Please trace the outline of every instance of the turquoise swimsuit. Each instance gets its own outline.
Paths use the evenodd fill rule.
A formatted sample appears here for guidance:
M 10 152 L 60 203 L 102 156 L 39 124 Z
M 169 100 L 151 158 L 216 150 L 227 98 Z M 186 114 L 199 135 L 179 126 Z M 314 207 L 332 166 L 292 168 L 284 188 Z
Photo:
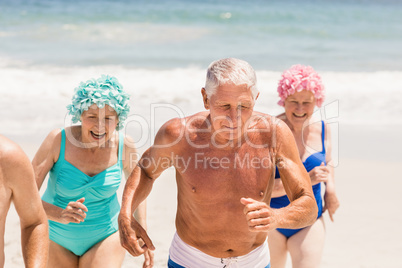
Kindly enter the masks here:
M 49 236 L 51 240 L 69 250 L 78 256 L 82 255 L 97 243 L 103 240 L 118 230 L 117 218 L 120 210 L 120 206 L 117 197 L 116 192 L 119 187 L 121 181 L 123 165 L 122 162 L 122 156 L 124 140 L 123 134 L 119 132 L 119 138 L 118 159 L 117 163 L 92 177 L 87 175 L 67 161 L 65 159 L 65 147 L 66 137 L 64 128 L 61 133 L 62 135 L 60 153 L 59 158 L 50 171 L 47 189 L 42 197 L 43 200 L 54 205 L 64 209 L 70 202 L 85 197 L 84 205 L 88 208 L 87 215 L 84 222 L 64 224 L 49 220 Z
M 323 161 L 326 166 L 326 156 L 325 143 L 324 145 L 325 139 L 325 125 L 323 120 L 322 123 L 322 132 L 321 136 L 322 144 L 322 151 L 313 154 L 308 157 L 303 163 L 304 166 L 308 172 L 315 168 L 315 167 L 320 166 Z M 318 214 L 317 219 L 321 217 L 323 208 L 321 192 L 321 183 L 312 186 L 318 209 Z M 284 207 L 285 207 L 291 203 L 286 195 L 278 197 L 271 199 L 270 207 L 278 209 Z M 278 228 L 277 230 L 281 233 L 288 238 L 303 229 L 284 229 Z M 276 167 L 276 172 L 275 179 L 279 179 L 280 177 L 278 170 Z

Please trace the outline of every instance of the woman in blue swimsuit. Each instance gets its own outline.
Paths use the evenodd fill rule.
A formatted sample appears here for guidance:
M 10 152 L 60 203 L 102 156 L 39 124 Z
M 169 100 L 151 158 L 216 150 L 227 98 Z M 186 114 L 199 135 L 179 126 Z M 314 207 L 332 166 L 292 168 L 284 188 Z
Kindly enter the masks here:
M 36 154 L 32 162 L 36 177 L 38 188 L 40 188 L 48 172 L 49 178 L 46 190 L 42 198 L 42 202 L 49 220 L 49 236 L 50 240 L 49 261 L 48 267 L 121 267 L 125 255 L 125 251 L 120 244 L 117 219 L 120 211 L 120 207 L 116 193 L 121 181 L 123 170 L 127 177 L 136 165 L 137 153 L 130 138 L 118 131 L 122 128 L 129 111 L 128 99 L 129 95 L 125 93 L 116 78 L 104 75 L 97 79 L 93 79 L 79 85 L 75 90 L 71 105 L 67 107 L 74 123 L 81 121 L 81 124 L 52 131 L 46 138 Z M 140 224 L 146 227 L 145 216 L 145 203 L 143 203 L 136 212 Z M 152 253 L 145 254 L 145 262 L 152 263 L 153 259 Z
M 321 107 L 324 100 L 324 88 L 320 76 L 309 66 L 295 65 L 284 72 L 278 86 L 278 92 L 281 99 L 278 104 L 285 107 L 285 112 L 278 116 L 291 128 L 299 150 L 301 160 L 310 176 L 312 185 L 318 208 L 317 221 L 311 226 L 301 229 L 277 229 L 269 232 L 268 237 L 272 267 L 279 268 L 284 268 L 289 251 L 293 268 L 318 268 L 320 264 L 325 235 L 325 228 L 322 213 L 327 210 L 332 221 L 333 215 L 339 206 L 339 202 L 335 192 L 334 173 L 331 157 L 331 143 L 329 126 L 323 121 L 316 122 L 312 118 L 315 106 Z M 271 202 L 271 208 L 281 208 L 290 204 L 280 178 L 281 168 L 276 171 L 276 176 Z M 321 191 L 321 182 L 325 183 L 324 206 Z

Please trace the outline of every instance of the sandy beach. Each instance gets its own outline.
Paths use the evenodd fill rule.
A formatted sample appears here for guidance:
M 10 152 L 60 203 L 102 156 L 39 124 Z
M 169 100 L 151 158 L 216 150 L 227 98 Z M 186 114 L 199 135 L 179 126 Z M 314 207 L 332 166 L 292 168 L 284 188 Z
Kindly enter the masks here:
M 341 205 L 332 223 L 324 213 L 327 233 L 321 268 L 402 268 L 402 232 L 398 230 L 402 224 L 400 209 L 402 182 L 399 172 L 402 162 L 402 116 L 401 82 L 402 78 L 402 30 L 402 1 L 389 0 L 339 1 L 324 0 L 290 1 L 204 1 L 200 0 L 152 1 L 101 0 L 93 1 L 36 0 L 31 1 L 1 0 L 0 5 L 0 133 L 18 143 L 31 159 L 45 137 L 53 129 L 71 126 L 65 107 L 70 103 L 74 88 L 81 82 L 105 74 L 116 76 L 130 95 L 131 112 L 124 131 L 135 140 L 141 153 L 151 145 L 156 130 L 168 119 L 190 115 L 204 109 L 200 91 L 205 82 L 206 67 L 213 61 L 227 56 L 247 60 L 256 70 L 260 95 L 255 107 L 256 111 L 274 115 L 282 114 L 283 108 L 278 106 L 277 83 L 282 72 L 294 64 L 311 65 L 321 76 L 327 92 L 324 105 L 316 114 L 331 124 L 336 186 Z M 166 267 L 169 247 L 175 230 L 176 186 L 173 169 L 169 169 L 158 179 L 148 200 L 148 232 L 155 246 L 155 267 Z M 19 219 L 12 205 L 7 217 L 5 239 L 5 268 L 24 267 L 21 251 Z M 142 267 L 143 257 L 134 258 L 127 253 L 123 267 Z M 46 180 L 41 188 L 41 194 L 45 191 Z M 118 192 L 120 200 L 124 182 Z M 287 260 L 287 268 L 291 268 L 291 261 Z
M 400 193 L 402 182 L 397 174 L 402 162 L 401 154 L 397 152 L 397 148 L 402 148 L 402 143 L 397 134 L 401 132 L 402 126 L 390 127 L 358 126 L 339 125 L 339 158 L 338 165 L 335 169 L 337 190 L 341 205 L 335 216 L 335 222 L 330 221 L 328 215 L 324 214 L 327 231 L 326 241 L 322 263 L 323 268 L 353 267 L 364 268 L 381 268 L 385 267 L 394 268 L 402 267 L 402 260 L 399 255 L 402 250 L 402 233 L 398 229 L 402 223 L 402 216 L 399 212 L 398 205 L 402 200 Z M 148 222 L 149 234 L 156 248 L 155 255 L 155 267 L 166 267 L 170 242 L 175 231 L 174 221 L 176 209 L 176 186 L 174 176 L 174 171 L 171 167 L 156 182 L 152 192 L 148 199 Z M 14 208 L 11 207 L 7 218 L 5 242 L 6 267 L 24 267 L 20 248 L 20 239 L 19 220 Z M 123 267 L 142 267 L 142 257 L 132 257 L 127 253 Z M 28 143 L 19 142 L 31 159 L 38 145 L 32 142 Z M 286 267 L 291 267 L 290 259 Z
M 363 268 L 402 267 L 402 259 L 398 256 L 402 249 L 402 233 L 397 229 L 402 223 L 402 218 L 396 205 L 402 200 L 400 193 L 402 186 L 398 170 L 402 163 L 402 155 L 397 150 L 401 148 L 402 122 L 400 118 L 402 98 L 398 87 L 402 72 L 371 72 L 359 73 L 337 72 L 322 72 L 328 94 L 323 107 L 314 114 L 330 123 L 332 131 L 333 153 L 337 190 L 341 205 L 335 216 L 334 224 L 324 215 L 328 232 L 322 262 L 322 268 L 354 267 Z M 105 73 L 115 74 L 131 95 L 131 116 L 124 131 L 134 138 L 141 153 L 148 148 L 156 130 L 167 120 L 173 117 L 184 116 L 203 110 L 200 89 L 204 82 L 205 70 L 195 68 L 164 70 L 149 70 L 122 68 L 117 66 L 98 66 L 90 68 L 2 68 L 2 80 L 5 86 L 1 88 L 0 108 L 0 133 L 20 144 L 31 159 L 45 137 L 51 129 L 69 126 L 70 122 L 65 107 L 70 101 L 73 89 L 79 81 Z M 158 179 L 148 200 L 148 221 L 149 233 L 156 247 L 155 258 L 156 267 L 166 267 L 169 246 L 175 230 L 176 188 L 173 169 L 169 169 Z M 283 109 L 276 104 L 278 99 L 275 90 L 279 72 L 257 71 L 260 94 L 254 110 L 274 115 L 279 114 Z M 7 221 L 5 241 L 6 267 L 23 267 L 18 219 L 15 210 L 11 206 Z M 127 254 L 123 267 L 142 267 L 143 257 L 133 258 Z M 292 266 L 289 260 L 287 268 Z

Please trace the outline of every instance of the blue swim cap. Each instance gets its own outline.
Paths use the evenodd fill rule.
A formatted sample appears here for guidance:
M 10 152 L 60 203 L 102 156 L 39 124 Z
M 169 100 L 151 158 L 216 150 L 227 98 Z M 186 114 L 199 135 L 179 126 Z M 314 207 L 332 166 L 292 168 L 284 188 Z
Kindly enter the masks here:
M 119 121 L 116 129 L 119 130 L 123 128 L 123 124 L 127 117 L 130 109 L 128 102 L 130 96 L 124 91 L 122 86 L 115 77 L 107 75 L 103 75 L 97 79 L 92 79 L 85 82 L 81 82 L 79 86 L 75 89 L 75 93 L 72 98 L 72 104 L 68 105 L 67 109 L 72 117 L 72 122 L 76 123 L 80 121 L 81 116 L 84 111 L 88 110 L 91 105 L 96 104 L 99 108 L 103 108 L 107 104 L 116 111 Z

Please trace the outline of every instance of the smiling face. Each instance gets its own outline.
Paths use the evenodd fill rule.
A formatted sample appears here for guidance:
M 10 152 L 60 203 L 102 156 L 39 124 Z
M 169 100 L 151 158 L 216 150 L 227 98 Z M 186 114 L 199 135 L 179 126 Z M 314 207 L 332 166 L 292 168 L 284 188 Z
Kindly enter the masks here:
M 252 115 L 254 106 L 254 100 L 250 89 L 245 85 L 240 85 L 226 84 L 218 87 L 215 94 L 207 98 L 204 88 L 202 92 L 203 95 L 205 108 L 210 110 L 210 118 L 214 137 L 217 141 L 226 143 L 228 141 L 238 140 L 246 130 L 246 124 Z
M 81 126 L 82 142 L 89 143 L 95 143 L 99 145 L 99 146 L 104 144 L 110 139 L 116 128 L 118 123 L 118 117 L 116 111 L 111 108 L 107 104 L 103 108 L 99 108 L 96 104 L 92 104 L 88 110 L 83 112 L 81 116 L 81 120 L 82 124 Z
M 284 103 L 286 117 L 293 126 L 302 125 L 306 120 L 312 116 L 316 103 L 313 93 L 311 91 L 303 90 L 287 97 Z

